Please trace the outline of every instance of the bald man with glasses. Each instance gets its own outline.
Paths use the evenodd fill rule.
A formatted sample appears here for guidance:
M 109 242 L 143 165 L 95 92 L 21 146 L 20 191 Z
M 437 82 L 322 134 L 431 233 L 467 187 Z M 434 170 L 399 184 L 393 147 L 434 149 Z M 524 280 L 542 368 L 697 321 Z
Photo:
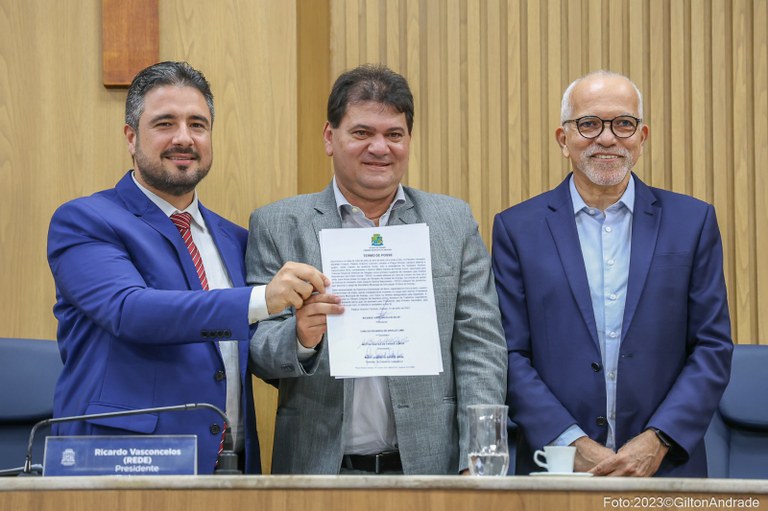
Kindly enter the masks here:
M 697 199 L 647 186 L 632 172 L 650 132 L 643 120 L 642 96 L 634 83 L 622 75 L 598 70 L 574 81 L 563 94 L 560 125 L 554 134 L 573 171 L 558 187 L 496 215 L 493 232 L 493 265 L 509 356 L 508 396 L 511 417 L 520 427 L 516 474 L 535 471 L 531 454 L 547 445 L 574 445 L 577 449 L 575 470 L 596 475 L 707 477 L 704 435 L 729 378 L 732 345 L 719 230 L 713 207 Z

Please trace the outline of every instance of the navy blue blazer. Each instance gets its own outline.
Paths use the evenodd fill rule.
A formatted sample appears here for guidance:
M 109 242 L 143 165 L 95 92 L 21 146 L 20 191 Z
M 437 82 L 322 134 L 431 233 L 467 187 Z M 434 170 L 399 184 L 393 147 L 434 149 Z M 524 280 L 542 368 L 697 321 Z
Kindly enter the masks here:
M 53 214 L 48 235 L 48 260 L 56 285 L 57 300 L 53 311 L 59 322 L 57 335 L 64 366 L 55 391 L 54 417 L 203 402 L 208 402 L 225 410 L 226 380 L 221 377 L 224 367 L 217 341 L 227 339 L 239 341 L 242 394 L 241 409 L 245 422 L 246 472 L 260 473 L 260 462 L 250 375 L 247 370 L 250 329 L 248 322 L 249 287 L 245 283 L 244 256 L 248 231 L 199 206 L 234 287 L 230 289 L 203 291 L 189 253 L 171 220 L 137 188 L 129 172 L 111 189 L 65 203 Z M 141 434 L 195 434 L 198 440 L 198 474 L 213 473 L 221 434 L 221 420 L 212 410 L 197 410 L 67 423 L 54 426 L 54 435 Z
M 619 359 L 617 389 L 616 444 L 618 448 L 650 426 L 666 432 L 676 444 L 665 459 L 656 475 L 679 476 L 706 476 L 706 458 L 703 437 L 729 379 L 732 344 L 726 292 L 722 266 L 722 244 L 713 206 L 690 197 L 646 186 L 634 175 L 636 188 L 629 275 Z M 493 230 L 493 264 L 509 357 L 508 400 L 511 416 L 523 433 L 518 449 L 517 474 L 537 470 L 531 459 L 532 452 L 553 441 L 570 426 L 577 423 L 589 437 L 604 445 L 607 437 L 605 380 L 588 282 L 569 191 L 568 177 L 556 188 L 497 214 Z

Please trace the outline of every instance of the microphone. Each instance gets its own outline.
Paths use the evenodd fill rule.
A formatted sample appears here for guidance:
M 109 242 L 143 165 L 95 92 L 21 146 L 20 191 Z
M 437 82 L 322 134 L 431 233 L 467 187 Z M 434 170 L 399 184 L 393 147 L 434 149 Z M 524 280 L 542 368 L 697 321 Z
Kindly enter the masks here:
M 210 409 L 217 413 L 222 419 L 224 424 L 223 443 L 223 448 L 219 454 L 214 474 L 240 474 L 237 455 L 234 451 L 234 443 L 229 420 L 226 414 L 217 406 L 207 403 L 189 403 L 187 404 L 120 411 L 45 419 L 35 424 L 31 430 L 27 450 L 24 467 L 19 476 L 42 475 L 36 470 L 32 471 L 32 452 L 35 433 L 39 427 L 51 424 L 115 417 L 119 417 L 161 412 L 182 411 L 187 411 L 200 408 Z

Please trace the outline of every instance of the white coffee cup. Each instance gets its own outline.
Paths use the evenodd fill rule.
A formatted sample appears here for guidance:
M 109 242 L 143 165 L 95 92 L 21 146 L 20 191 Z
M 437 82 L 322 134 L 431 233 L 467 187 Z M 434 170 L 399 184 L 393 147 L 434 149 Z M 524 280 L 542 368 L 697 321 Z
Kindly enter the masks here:
M 574 469 L 574 464 L 576 449 L 574 446 L 545 446 L 543 451 L 539 450 L 535 451 L 533 458 L 536 464 L 551 473 L 573 473 Z

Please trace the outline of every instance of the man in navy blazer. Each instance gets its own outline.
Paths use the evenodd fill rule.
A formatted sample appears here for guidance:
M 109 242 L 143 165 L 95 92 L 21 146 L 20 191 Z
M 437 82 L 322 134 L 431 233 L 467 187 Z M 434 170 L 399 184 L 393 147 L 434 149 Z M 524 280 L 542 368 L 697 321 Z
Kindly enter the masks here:
M 600 70 L 577 80 L 565 91 L 556 139 L 574 171 L 556 188 L 504 211 L 495 218 L 493 233 L 493 264 L 508 349 L 508 401 L 511 416 L 522 432 L 518 447 L 517 474 L 534 471 L 532 452 L 547 445 L 574 445 L 577 449 L 575 470 L 600 475 L 647 476 L 706 476 L 705 432 L 729 378 L 732 343 L 722 263 L 722 245 L 713 206 L 693 198 L 646 186 L 632 171 L 650 131 L 642 121 L 642 97 L 636 86 L 624 76 Z
M 195 189 L 212 165 L 211 131 L 214 117 L 213 97 L 205 76 L 185 63 L 165 62 L 146 68 L 135 77 L 127 95 L 125 135 L 135 166 L 113 188 L 63 204 L 52 216 L 48 240 L 48 259 L 56 285 L 57 301 L 53 310 L 59 322 L 58 339 L 64 367 L 55 391 L 54 417 L 60 417 L 194 403 L 210 403 L 225 411 L 232 422 L 235 450 L 244 454 L 243 468 L 249 473 L 261 472 L 250 376 L 247 370 L 250 338 L 256 322 L 289 306 L 300 307 L 313 291 L 322 291 L 327 281 L 314 267 L 288 262 L 267 286 L 246 287 L 244 265 L 247 231 L 200 205 Z M 221 418 L 214 411 L 201 408 L 193 411 L 158 413 L 55 424 L 54 435 L 187 434 L 198 435 L 198 474 L 213 473 L 222 434 Z M 187 231 L 180 231 L 170 215 L 187 213 Z M 293 374 L 303 374 L 303 368 L 295 367 Z

